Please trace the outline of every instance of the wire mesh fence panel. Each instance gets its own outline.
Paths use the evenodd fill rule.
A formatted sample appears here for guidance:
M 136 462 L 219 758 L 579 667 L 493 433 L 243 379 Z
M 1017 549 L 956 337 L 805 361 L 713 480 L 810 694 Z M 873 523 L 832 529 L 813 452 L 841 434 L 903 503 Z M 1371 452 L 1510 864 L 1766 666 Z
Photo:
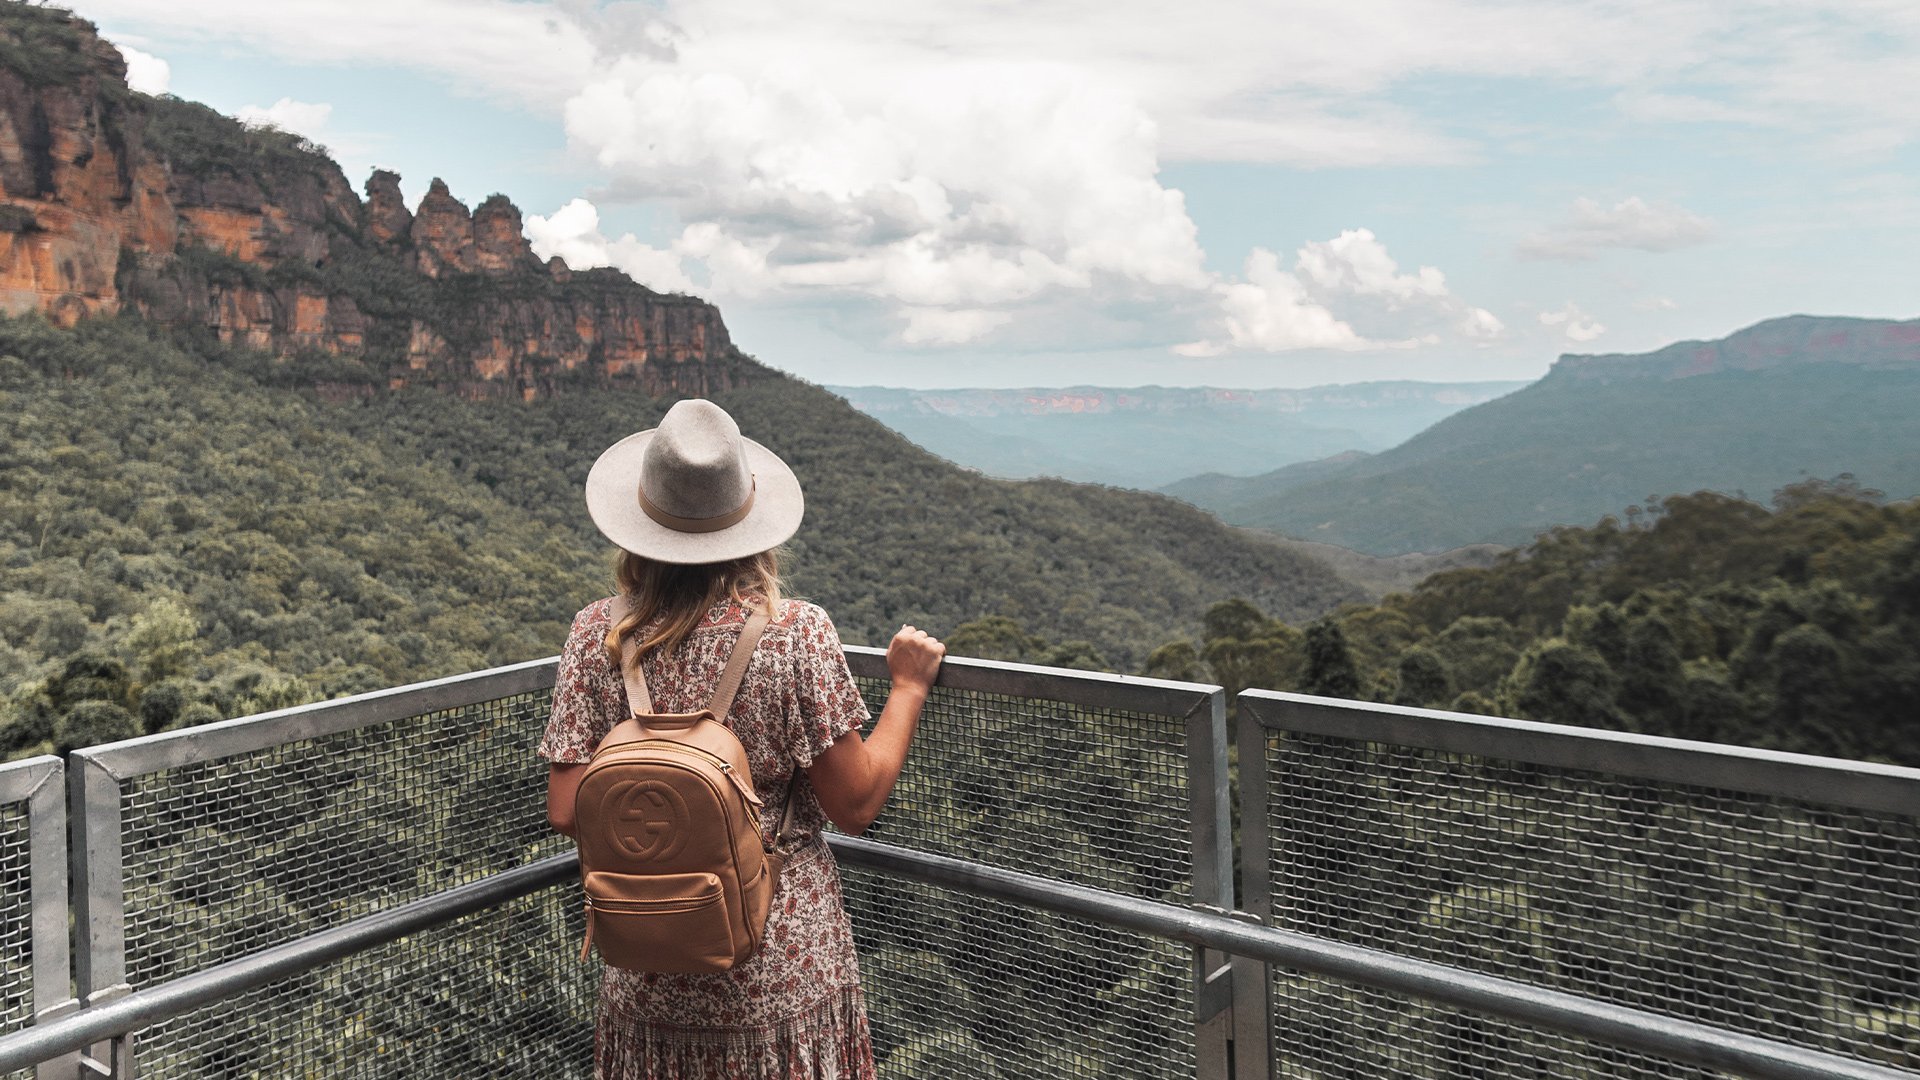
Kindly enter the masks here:
M 33 1016 L 33 899 L 31 889 L 30 819 L 24 803 L 0 804 L 0 1034 L 10 1033 L 30 1024 Z
M 1269 867 L 1275 925 L 1882 1063 L 1920 1068 L 1920 821 L 1763 796 L 1315 735 L 1290 734 L 1267 739 Z M 1563 1039 L 1415 1007 L 1404 1001 L 1276 975 L 1276 1060 L 1284 1075 L 1347 1075 L 1359 1046 L 1413 1075 L 1693 1075 L 1693 1070 L 1646 1059 L 1599 1058 Z M 1454 1031 L 1480 1063 L 1442 1068 L 1428 1041 L 1436 1030 Z
M 463 1080 L 587 1080 L 592 1076 L 593 1019 L 599 964 L 582 962 L 560 943 L 578 940 L 583 927 L 568 889 L 550 888 L 170 1020 L 137 1035 L 136 1050 L 142 1077 L 217 1080 L 263 1077 L 388 1078 L 397 1077 L 457 1077 Z
M 1190 949 L 1179 943 L 1114 930 L 1101 925 L 842 866 L 845 895 L 854 930 L 880 1074 L 886 1080 L 940 1080 L 961 1076 L 983 1080 L 1052 1080 L 1063 1076 L 1137 1080 L 1195 1076 Z
M 1388 1077 L 1421 1080 L 1494 1077 L 1533 1080 L 1581 1080 L 1598 1077 L 1652 1077 L 1721 1080 L 1727 1073 L 1646 1056 L 1584 1039 L 1547 1032 L 1398 995 L 1310 975 L 1276 972 L 1273 980 L 1274 1022 L 1273 1076 L 1319 1080 L 1381 1080 Z
M 460 708 L 412 716 L 132 778 L 121 787 L 127 973 L 136 988 L 182 975 L 565 850 L 568 841 L 549 830 L 544 813 L 544 774 L 533 752 L 547 716 L 550 693 L 540 690 Z
M 866 834 L 871 839 L 1146 898 L 1179 901 L 1190 895 L 1193 864 L 1185 718 L 1083 706 L 937 687 L 927 702 L 906 767 L 882 817 Z M 885 681 L 861 679 L 862 691 L 876 711 L 886 697 Z
M 1191 1077 L 1194 1073 L 1191 951 L 1183 945 L 1119 933 L 1093 924 L 856 870 L 844 871 L 882 1074 L 890 1080 L 966 1075 L 1004 1080 L 1049 1077 Z M 1193 863 L 1184 718 L 937 687 L 928 700 L 906 769 L 870 839 L 1137 896 L 1178 902 L 1190 895 Z M 861 679 L 863 692 L 876 710 L 885 699 L 886 683 Z

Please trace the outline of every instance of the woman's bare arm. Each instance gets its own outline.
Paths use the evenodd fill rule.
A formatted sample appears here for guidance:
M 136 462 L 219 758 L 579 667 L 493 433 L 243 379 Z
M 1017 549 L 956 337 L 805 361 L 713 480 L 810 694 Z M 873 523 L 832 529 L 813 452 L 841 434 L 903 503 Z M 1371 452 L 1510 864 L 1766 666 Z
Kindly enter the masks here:
M 555 764 L 550 765 L 547 799 L 547 814 L 550 825 L 556 830 L 569 836 L 574 836 L 576 831 L 575 812 L 576 795 L 586 767 L 585 763 L 575 764 Z
M 887 660 L 893 687 L 870 737 L 863 739 L 857 730 L 844 735 L 817 757 L 806 772 L 828 819 L 847 833 L 857 835 L 873 822 L 884 807 L 900 775 L 925 702 L 944 656 L 944 644 L 912 626 L 904 626 L 888 645 Z

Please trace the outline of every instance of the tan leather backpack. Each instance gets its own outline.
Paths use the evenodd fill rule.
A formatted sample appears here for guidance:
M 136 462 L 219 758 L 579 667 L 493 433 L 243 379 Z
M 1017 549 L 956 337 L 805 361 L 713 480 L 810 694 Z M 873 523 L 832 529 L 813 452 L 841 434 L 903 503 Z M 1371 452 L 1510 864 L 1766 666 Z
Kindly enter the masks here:
M 692 714 L 656 714 L 636 657 L 637 644 L 625 642 L 621 660 L 632 716 L 614 726 L 591 757 L 576 793 L 576 833 L 586 900 L 586 929 L 582 960 L 595 943 L 608 965 L 640 971 L 690 973 L 728 971 L 760 947 L 782 859 L 776 852 L 784 833 L 786 809 L 774 842 L 763 845 L 760 826 L 762 801 L 756 794 L 743 745 L 725 722 L 755 647 L 770 619 L 758 610 L 746 622 L 708 708 Z M 615 625 L 628 609 L 623 596 L 612 605 Z

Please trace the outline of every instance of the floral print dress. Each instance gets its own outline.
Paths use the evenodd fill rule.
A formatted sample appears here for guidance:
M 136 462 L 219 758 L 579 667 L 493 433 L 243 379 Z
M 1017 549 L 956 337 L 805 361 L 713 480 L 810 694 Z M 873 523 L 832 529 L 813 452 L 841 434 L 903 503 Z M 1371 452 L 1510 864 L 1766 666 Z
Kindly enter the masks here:
M 596 1077 L 603 1080 L 866 1080 L 876 1075 L 855 954 L 835 860 L 819 835 L 826 818 L 802 771 L 835 740 L 865 724 L 871 716 L 847 666 L 835 627 L 822 608 L 790 599 L 767 628 L 752 658 L 727 722 L 746 749 L 756 790 L 766 802 L 762 825 L 769 840 L 791 798 L 786 861 L 760 951 L 727 973 L 657 975 L 607 967 L 602 979 L 596 1028 Z M 538 753 L 552 763 L 585 763 L 613 724 L 629 715 L 623 681 L 603 646 L 612 598 L 592 603 L 577 614 L 558 665 L 551 717 Z M 749 611 L 737 602 L 723 599 L 671 653 L 654 652 L 641 661 L 656 712 L 687 714 L 707 707 Z

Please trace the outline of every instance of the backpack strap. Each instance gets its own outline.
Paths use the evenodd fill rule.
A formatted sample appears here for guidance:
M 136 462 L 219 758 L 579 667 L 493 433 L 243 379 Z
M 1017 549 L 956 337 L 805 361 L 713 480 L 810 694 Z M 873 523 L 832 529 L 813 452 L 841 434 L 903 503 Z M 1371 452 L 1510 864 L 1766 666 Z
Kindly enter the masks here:
M 651 714 L 653 710 L 650 695 L 637 656 L 638 644 L 630 637 L 621 642 L 619 667 L 625 684 L 630 715 L 634 716 Z M 608 610 L 611 625 L 617 627 L 630 611 L 631 601 L 624 593 L 616 595 Z
M 745 623 L 717 687 L 709 709 L 720 722 L 725 724 L 732 705 L 739 689 L 757 643 L 770 622 L 770 613 L 756 608 Z
M 796 769 L 790 777 L 787 793 L 775 831 L 774 837 L 765 844 L 765 855 L 775 860 L 773 875 L 777 886 L 780 873 L 788 854 L 783 850 L 789 838 L 787 828 L 792 804 L 798 793 L 798 786 L 801 780 L 800 770 Z
M 709 709 L 723 725 L 742 683 L 753 652 L 770 621 L 769 612 L 756 609 L 745 623 L 718 684 Z M 628 698 L 629 709 L 633 715 L 649 715 L 654 711 L 644 674 L 637 657 L 638 644 L 631 638 L 622 641 L 620 667 Z M 629 600 L 620 594 L 609 608 L 610 619 L 616 625 L 629 611 Z

